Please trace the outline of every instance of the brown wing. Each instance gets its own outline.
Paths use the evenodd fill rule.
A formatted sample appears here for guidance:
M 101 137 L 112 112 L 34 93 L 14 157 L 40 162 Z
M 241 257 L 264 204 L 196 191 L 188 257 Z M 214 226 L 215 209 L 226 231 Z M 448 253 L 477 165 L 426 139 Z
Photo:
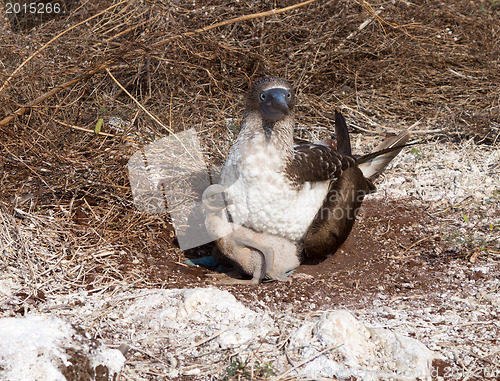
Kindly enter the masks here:
M 340 247 L 350 234 L 358 211 L 365 196 L 374 190 L 373 184 L 365 178 L 360 169 L 356 167 L 351 167 L 344 172 L 339 180 L 333 182 L 327 196 L 324 201 L 322 206 L 318 211 L 306 234 L 303 245 L 305 254 L 307 258 L 312 258 L 323 259 L 332 254 Z
M 286 172 L 290 180 L 296 184 L 302 184 L 305 182 L 314 182 L 319 181 L 334 180 L 338 179 L 345 170 L 355 164 L 355 159 L 349 156 L 344 156 L 325 145 L 321 144 L 309 143 L 311 144 L 304 144 L 294 147 L 294 154 L 293 159 L 287 164 Z

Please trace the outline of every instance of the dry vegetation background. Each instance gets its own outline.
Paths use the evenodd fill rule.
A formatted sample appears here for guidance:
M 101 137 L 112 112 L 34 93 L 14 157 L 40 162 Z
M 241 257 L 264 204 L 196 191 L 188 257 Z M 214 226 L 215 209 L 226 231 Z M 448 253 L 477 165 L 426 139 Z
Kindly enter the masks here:
M 241 119 L 245 93 L 252 81 L 265 74 L 286 78 L 295 85 L 300 100 L 297 112 L 303 137 L 310 137 L 310 131 L 326 131 L 333 123 L 327 116 L 339 107 L 346 114 L 355 134 L 376 135 L 418 122 L 421 139 L 459 141 L 473 137 L 478 144 L 498 145 L 500 130 L 500 2 L 492 0 L 421 0 L 365 1 L 359 0 L 317 1 L 276 14 L 258 14 L 290 6 L 296 1 L 161 1 L 68 1 L 64 6 L 66 13 L 57 17 L 0 19 L 0 114 L 0 271 L 13 277 L 24 287 L 15 302 L 20 308 L 45 299 L 47 294 L 64 293 L 82 288 L 94 292 L 111 291 L 119 286 L 182 286 L 182 277 L 172 278 L 175 271 L 182 273 L 182 253 L 176 246 L 168 215 L 147 215 L 135 210 L 128 181 L 127 160 L 137 149 L 161 137 L 194 126 L 213 163 L 221 164 Z M 93 133 L 99 119 L 103 120 L 100 135 Z M 123 125 L 109 122 L 121 118 Z

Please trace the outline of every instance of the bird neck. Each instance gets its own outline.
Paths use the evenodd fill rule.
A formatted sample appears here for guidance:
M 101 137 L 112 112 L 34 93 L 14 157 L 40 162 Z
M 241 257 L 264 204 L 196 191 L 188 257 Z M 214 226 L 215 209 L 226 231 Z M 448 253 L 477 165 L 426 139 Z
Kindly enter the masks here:
M 259 115 L 254 115 L 250 114 L 245 117 L 240 135 L 248 142 L 261 142 L 266 150 L 270 150 L 280 152 L 283 158 L 287 159 L 293 156 L 293 140 L 294 118 L 293 113 L 280 120 L 276 121 L 270 121 L 262 119 Z

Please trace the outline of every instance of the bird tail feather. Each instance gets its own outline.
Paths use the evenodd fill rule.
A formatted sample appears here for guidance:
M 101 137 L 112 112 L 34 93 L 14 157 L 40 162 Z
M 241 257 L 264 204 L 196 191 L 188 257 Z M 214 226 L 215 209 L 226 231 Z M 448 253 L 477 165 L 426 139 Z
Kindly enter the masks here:
M 372 153 L 359 157 L 357 160 L 358 165 L 366 178 L 373 180 L 377 178 L 382 173 L 385 168 L 398 154 L 405 146 L 413 145 L 412 143 L 408 144 L 407 143 L 410 137 L 410 133 L 409 130 L 405 130 L 397 135 L 388 138 L 378 145 Z
M 337 139 L 337 151 L 343 155 L 352 156 L 351 148 L 350 139 L 347 125 L 344 116 L 337 110 L 335 110 L 335 124 L 334 126 Z

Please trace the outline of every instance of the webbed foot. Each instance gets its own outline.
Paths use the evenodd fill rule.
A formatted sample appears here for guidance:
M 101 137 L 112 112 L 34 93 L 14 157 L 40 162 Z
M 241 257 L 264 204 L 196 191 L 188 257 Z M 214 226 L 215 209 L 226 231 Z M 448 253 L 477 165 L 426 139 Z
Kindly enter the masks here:
M 266 272 L 266 276 L 273 280 L 277 281 L 286 282 L 290 282 L 291 280 L 290 278 L 283 274 L 267 273 Z
M 235 272 L 234 274 L 232 273 L 229 275 L 225 273 L 213 273 L 205 274 L 205 276 L 210 277 L 215 284 L 225 285 L 229 285 L 244 284 L 249 285 L 260 284 L 259 279 L 255 278 L 249 279 L 244 279 L 236 278 L 230 275 L 238 276 L 240 274 Z

